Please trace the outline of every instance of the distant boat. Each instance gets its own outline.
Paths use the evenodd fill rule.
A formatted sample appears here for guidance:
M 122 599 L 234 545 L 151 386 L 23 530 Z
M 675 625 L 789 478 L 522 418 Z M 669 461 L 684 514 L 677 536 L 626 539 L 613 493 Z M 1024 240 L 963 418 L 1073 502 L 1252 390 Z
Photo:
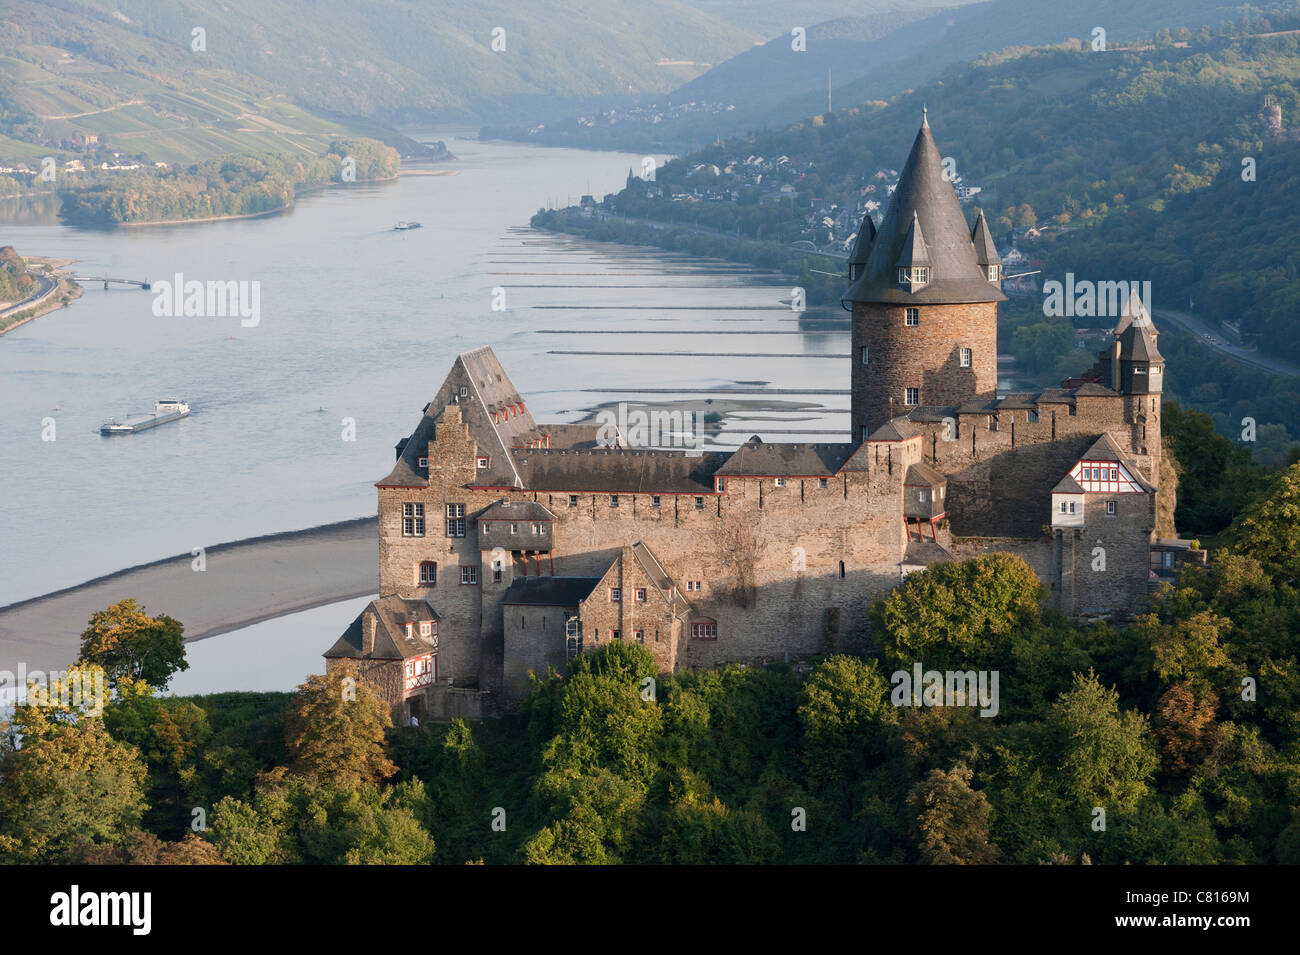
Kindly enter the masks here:
M 130 434 L 149 429 L 188 416 L 191 408 L 187 403 L 175 398 L 165 398 L 156 402 L 154 412 L 131 415 L 122 419 L 112 418 L 101 427 L 101 434 L 107 436 Z
M 402 231 L 421 228 L 421 223 L 413 221 L 399 221 L 394 228 L 398 231 Z

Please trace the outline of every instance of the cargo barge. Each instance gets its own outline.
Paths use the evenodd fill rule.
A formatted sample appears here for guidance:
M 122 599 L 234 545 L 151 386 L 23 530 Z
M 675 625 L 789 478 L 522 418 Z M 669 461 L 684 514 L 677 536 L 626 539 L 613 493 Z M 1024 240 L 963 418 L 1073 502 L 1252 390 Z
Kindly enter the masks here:
M 130 434 L 145 430 L 186 417 L 190 412 L 189 404 L 174 398 L 166 398 L 156 401 L 154 412 L 131 415 L 121 419 L 113 418 L 101 426 L 101 434 L 107 436 L 123 434 Z

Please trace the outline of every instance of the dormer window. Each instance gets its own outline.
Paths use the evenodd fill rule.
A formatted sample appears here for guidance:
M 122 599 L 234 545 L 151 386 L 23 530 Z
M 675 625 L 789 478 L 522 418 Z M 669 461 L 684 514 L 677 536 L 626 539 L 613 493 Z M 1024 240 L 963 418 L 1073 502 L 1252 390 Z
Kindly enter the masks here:
M 418 457 L 418 467 L 423 468 L 428 468 L 428 457 Z
M 458 389 L 458 397 L 464 397 L 468 396 L 468 386 L 461 385 Z
M 898 267 L 898 284 L 918 287 L 930 283 L 930 266 L 916 266 L 914 267 Z
M 987 266 L 988 272 L 988 280 L 991 282 L 999 282 L 1001 279 L 1001 266 L 998 264 L 991 264 Z
M 489 457 L 485 456 L 478 456 L 476 460 L 476 465 L 478 469 L 487 469 L 489 466 Z

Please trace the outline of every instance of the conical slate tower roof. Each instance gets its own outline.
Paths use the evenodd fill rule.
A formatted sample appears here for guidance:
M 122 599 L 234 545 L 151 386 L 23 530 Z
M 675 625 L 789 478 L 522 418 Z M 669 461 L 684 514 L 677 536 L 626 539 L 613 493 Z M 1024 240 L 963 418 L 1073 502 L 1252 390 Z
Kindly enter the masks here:
M 923 121 L 901 175 L 890 205 L 871 246 L 871 252 L 863 272 L 845 294 L 845 301 L 902 304 L 999 302 L 1005 300 L 998 283 L 989 281 L 977 258 L 976 248 L 952 185 L 944 177 L 942 159 L 927 122 Z M 909 242 L 914 219 L 919 225 L 931 269 L 930 283 L 911 291 L 897 282 L 897 268 Z
M 984 213 L 981 208 L 972 234 L 972 242 L 976 251 L 977 262 L 982 266 L 1001 265 L 1001 260 L 994 244 L 985 219 Z
M 1163 360 L 1156 346 L 1157 333 L 1151 318 L 1138 294 L 1130 292 L 1114 333 L 1120 342 L 1120 359 L 1144 362 L 1158 362 Z
M 849 265 L 865 265 L 869 257 L 872 245 L 877 234 L 875 226 L 869 211 L 864 216 L 861 226 L 854 243 L 849 259 Z

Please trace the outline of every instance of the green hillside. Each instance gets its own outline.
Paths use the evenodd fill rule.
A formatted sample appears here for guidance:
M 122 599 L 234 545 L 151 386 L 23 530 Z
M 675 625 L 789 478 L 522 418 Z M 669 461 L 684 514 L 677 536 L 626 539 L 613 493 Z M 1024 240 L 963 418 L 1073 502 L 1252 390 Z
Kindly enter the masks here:
M 1094 40 L 1094 29 L 1103 29 L 1107 49 L 1151 43 L 1152 36 L 1164 30 L 1185 39 L 1205 28 L 1239 23 L 1242 32 L 1270 30 L 1300 9 L 1296 0 L 1157 0 L 1139 5 L 1112 0 L 1080 0 L 1067 4 L 1030 0 L 993 0 L 965 5 L 913 3 L 889 13 L 843 5 L 836 19 L 807 26 L 806 50 L 793 52 L 788 24 L 769 42 L 737 55 L 668 95 L 621 110 L 613 122 L 585 123 L 551 113 L 543 118 L 545 128 L 495 129 L 490 133 L 499 138 L 523 138 L 557 144 L 686 152 L 722 136 L 739 135 L 759 129 L 775 129 L 826 110 L 829 79 L 833 109 L 891 97 L 939 78 L 952 65 L 1007 51 L 1021 53 L 1033 46 Z
M 294 105 L 283 92 L 263 81 L 226 70 L 179 47 L 158 44 L 115 21 L 103 23 L 25 0 L 9 0 L 0 7 L 0 158 L 31 163 L 60 150 L 79 133 L 97 135 L 104 146 L 127 155 L 145 155 L 152 161 L 174 164 L 234 154 L 282 152 L 310 157 L 321 155 L 333 138 L 348 132 L 345 126 Z
M 762 38 L 751 28 L 723 22 L 675 0 L 644 0 L 612 7 L 604 0 L 552 0 L 544 5 L 490 0 L 445 0 L 436 4 L 407 0 L 234 0 L 220 4 L 189 2 L 160 4 L 153 0 L 62 0 L 60 18 L 72 23 L 111 26 L 159 45 L 189 51 L 194 28 L 205 30 L 206 59 L 214 67 L 257 76 L 287 91 L 295 102 L 330 115 L 392 118 L 411 115 L 474 116 L 510 110 L 526 112 L 543 99 L 631 95 L 670 90 Z M 493 30 L 504 30 L 504 51 L 492 50 Z

